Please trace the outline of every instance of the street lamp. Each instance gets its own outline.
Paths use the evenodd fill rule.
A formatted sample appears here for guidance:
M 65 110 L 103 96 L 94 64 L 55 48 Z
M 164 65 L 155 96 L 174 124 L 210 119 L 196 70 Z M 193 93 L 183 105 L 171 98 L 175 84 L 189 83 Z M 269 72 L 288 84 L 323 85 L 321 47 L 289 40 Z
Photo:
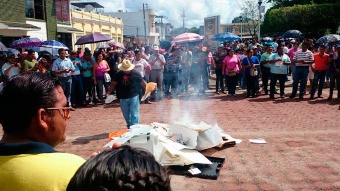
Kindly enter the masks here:
M 241 41 L 243 41 L 242 35 L 243 29 L 242 31 L 243 22 L 243 18 L 244 17 L 240 16 L 241 26 L 240 35 L 241 33 Z
M 260 31 L 261 17 L 261 8 L 262 0 L 260 0 L 258 1 L 259 9 L 259 21 L 258 26 L 259 24 L 258 37 L 258 42 L 260 42 Z

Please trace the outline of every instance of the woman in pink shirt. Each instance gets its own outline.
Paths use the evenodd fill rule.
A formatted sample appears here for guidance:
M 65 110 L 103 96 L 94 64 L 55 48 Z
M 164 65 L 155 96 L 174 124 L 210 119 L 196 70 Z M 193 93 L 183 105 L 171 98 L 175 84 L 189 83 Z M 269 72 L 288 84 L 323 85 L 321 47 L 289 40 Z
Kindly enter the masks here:
M 235 96 L 236 87 L 238 78 L 238 74 L 240 71 L 241 66 L 241 62 L 240 58 L 236 55 L 234 55 L 233 51 L 230 49 L 228 49 L 227 52 L 227 56 L 224 58 L 222 68 L 222 75 L 225 75 L 226 77 L 226 82 L 228 90 L 228 94 L 234 96 Z
M 290 49 L 288 53 L 288 57 L 289 56 L 291 61 L 290 68 L 292 76 L 294 76 L 295 69 L 296 67 L 295 63 L 293 63 L 294 58 L 293 60 L 295 54 L 299 49 L 299 44 L 297 43 L 293 43 L 293 48 Z
M 98 53 L 96 57 L 96 63 L 95 63 L 93 68 L 94 84 L 96 87 L 98 99 L 102 102 L 100 103 L 104 103 L 103 90 L 103 85 L 105 88 L 105 92 L 107 92 L 109 88 L 110 82 L 105 82 L 104 76 L 105 74 L 106 73 L 110 71 L 110 68 L 106 60 L 103 59 L 103 55 L 102 53 Z

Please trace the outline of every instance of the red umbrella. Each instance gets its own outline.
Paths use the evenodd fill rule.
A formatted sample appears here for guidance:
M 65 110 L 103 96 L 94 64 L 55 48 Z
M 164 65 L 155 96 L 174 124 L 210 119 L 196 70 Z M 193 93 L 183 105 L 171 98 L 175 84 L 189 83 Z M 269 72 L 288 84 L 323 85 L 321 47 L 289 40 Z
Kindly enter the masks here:
M 195 33 L 184 33 L 182 34 L 177 36 L 173 39 L 172 43 L 181 43 L 194 42 L 199 41 L 204 39 L 199 35 Z

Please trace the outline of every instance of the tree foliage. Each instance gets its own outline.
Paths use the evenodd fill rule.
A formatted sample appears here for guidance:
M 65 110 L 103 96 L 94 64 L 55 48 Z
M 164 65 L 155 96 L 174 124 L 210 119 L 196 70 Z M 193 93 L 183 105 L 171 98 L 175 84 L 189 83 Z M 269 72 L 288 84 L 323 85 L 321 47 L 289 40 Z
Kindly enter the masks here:
M 319 37 L 324 35 L 328 30 L 332 33 L 336 33 L 337 27 L 339 26 L 340 22 L 339 12 L 340 8 L 340 4 L 310 4 L 308 5 L 297 5 L 290 7 L 283 7 L 275 9 L 271 9 L 265 14 L 265 18 L 261 28 L 263 34 L 269 33 L 284 32 L 291 29 L 295 29 L 300 31 L 308 37 Z
M 246 1 L 244 6 L 242 9 L 242 14 L 241 12 L 240 16 L 236 17 L 232 20 L 232 23 L 241 23 L 241 22 L 248 26 L 247 29 L 249 30 L 249 34 L 254 38 L 258 30 L 259 11 L 259 7 L 258 6 L 257 1 L 253 1 L 247 0 L 249 1 Z
M 199 28 L 195 27 L 189 28 L 184 27 L 186 28 L 181 27 L 179 28 L 177 28 L 171 31 L 170 33 L 172 36 L 176 36 L 183 33 L 187 33 L 186 32 L 199 34 Z

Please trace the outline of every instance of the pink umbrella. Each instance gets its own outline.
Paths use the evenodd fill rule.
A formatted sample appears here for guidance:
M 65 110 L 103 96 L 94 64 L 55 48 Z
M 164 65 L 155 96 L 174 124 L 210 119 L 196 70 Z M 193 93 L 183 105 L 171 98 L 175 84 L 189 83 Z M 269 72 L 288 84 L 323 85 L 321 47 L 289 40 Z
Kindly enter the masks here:
M 183 43 L 194 42 L 199 41 L 204 39 L 199 35 L 195 33 L 184 33 L 182 34 L 177 36 L 173 39 L 172 43 Z
M 124 44 L 123 44 L 119 42 L 110 42 L 109 45 L 115 47 L 123 49 L 125 49 L 125 48 Z

